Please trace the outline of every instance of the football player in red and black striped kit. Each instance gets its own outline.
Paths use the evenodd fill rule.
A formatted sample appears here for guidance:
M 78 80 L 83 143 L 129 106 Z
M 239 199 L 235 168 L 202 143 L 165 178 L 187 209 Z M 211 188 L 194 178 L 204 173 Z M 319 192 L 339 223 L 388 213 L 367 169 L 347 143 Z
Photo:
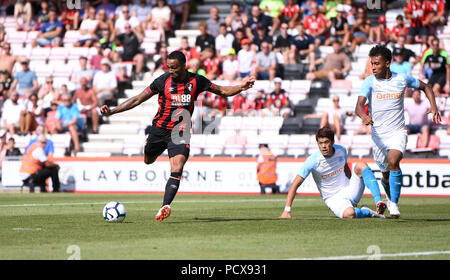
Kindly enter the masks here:
M 167 57 L 167 65 L 168 71 L 157 78 L 141 93 L 128 99 L 114 108 L 109 108 L 106 104 L 100 108 L 102 115 L 108 116 L 132 109 L 157 94 L 158 96 L 159 109 L 153 120 L 149 135 L 146 141 L 144 152 L 144 161 L 147 165 L 152 163 L 168 148 L 171 170 L 171 174 L 167 182 L 162 206 L 154 219 L 161 221 L 169 216 L 171 211 L 170 204 L 176 195 L 179 185 L 183 168 L 189 156 L 190 127 L 191 123 L 190 118 L 193 112 L 195 102 L 199 94 L 204 91 L 208 91 L 223 97 L 233 96 L 252 87 L 255 81 L 255 77 L 246 77 L 241 84 L 232 86 L 220 86 L 213 83 L 205 77 L 186 71 L 186 58 L 182 52 L 174 51 Z

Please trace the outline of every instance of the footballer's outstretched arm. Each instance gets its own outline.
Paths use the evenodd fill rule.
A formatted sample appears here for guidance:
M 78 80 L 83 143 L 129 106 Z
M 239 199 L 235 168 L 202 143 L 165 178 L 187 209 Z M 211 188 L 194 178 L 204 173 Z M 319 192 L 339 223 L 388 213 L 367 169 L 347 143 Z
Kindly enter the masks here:
M 419 89 L 424 91 L 426 96 L 430 103 L 430 109 L 429 113 L 431 113 L 433 122 L 439 125 L 441 121 L 441 117 L 435 100 L 435 96 L 431 86 L 428 84 L 426 84 L 420 80 L 419 79 L 420 86 L 419 84 Z
M 298 175 L 296 175 L 296 176 L 291 184 L 291 185 L 289 189 L 286 201 L 285 209 L 280 218 L 291 218 L 291 213 L 290 208 L 296 195 L 297 190 L 302 183 L 303 183 L 305 179 Z
M 230 97 L 238 94 L 242 91 L 246 90 L 252 87 L 253 87 L 255 81 L 255 77 L 252 77 L 248 76 L 243 80 L 241 84 L 232 86 L 221 86 L 217 85 L 212 89 L 210 91 L 217 95 L 224 97 Z
M 144 89 L 141 93 L 135 96 L 129 98 L 119 105 L 112 109 L 110 109 L 108 105 L 103 105 L 100 109 L 101 113 L 106 116 L 108 116 L 125 111 L 129 110 L 139 105 L 149 99 L 152 95 L 148 93 L 147 89 Z

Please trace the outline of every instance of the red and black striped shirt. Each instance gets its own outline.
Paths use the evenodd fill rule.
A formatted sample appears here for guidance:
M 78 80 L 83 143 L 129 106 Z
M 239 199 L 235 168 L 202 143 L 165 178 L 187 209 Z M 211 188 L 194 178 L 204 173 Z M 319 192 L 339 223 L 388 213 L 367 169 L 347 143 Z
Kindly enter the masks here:
M 206 78 L 200 75 L 186 71 L 186 79 L 183 81 L 178 81 L 172 78 L 168 72 L 155 79 L 145 90 L 152 96 L 158 94 L 158 98 L 159 108 L 157 113 L 153 119 L 152 124 L 155 127 L 171 130 L 180 123 L 180 130 L 184 130 L 187 121 L 190 121 L 194 108 L 195 102 L 201 92 L 211 90 L 216 86 Z M 189 119 L 185 118 L 185 112 L 189 113 Z

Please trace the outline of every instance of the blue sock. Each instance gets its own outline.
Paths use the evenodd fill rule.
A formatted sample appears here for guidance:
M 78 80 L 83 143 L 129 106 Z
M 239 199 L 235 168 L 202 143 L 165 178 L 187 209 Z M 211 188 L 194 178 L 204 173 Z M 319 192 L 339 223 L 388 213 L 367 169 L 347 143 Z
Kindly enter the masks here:
M 356 218 L 362 218 L 369 217 L 371 216 L 371 212 L 367 209 L 354 208 L 356 216 Z
M 386 195 L 389 200 L 391 199 L 390 190 L 390 186 L 385 184 L 382 180 L 381 183 L 381 184 L 385 191 Z
M 363 171 L 362 174 L 362 178 L 366 186 L 370 191 L 374 199 L 376 204 L 380 201 L 382 201 L 381 195 L 378 183 L 372 171 L 368 165 Z
M 396 171 L 390 171 L 389 180 L 390 189 L 391 199 L 392 202 L 397 203 L 399 199 L 402 185 L 402 171 L 400 170 Z

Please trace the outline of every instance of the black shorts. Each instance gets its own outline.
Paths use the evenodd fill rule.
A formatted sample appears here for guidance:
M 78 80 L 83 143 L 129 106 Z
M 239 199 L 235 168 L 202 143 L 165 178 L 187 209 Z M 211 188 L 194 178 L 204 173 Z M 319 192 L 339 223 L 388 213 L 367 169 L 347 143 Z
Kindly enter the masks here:
M 157 157 L 163 153 L 167 149 L 170 158 L 180 154 L 185 156 L 187 161 L 189 156 L 190 148 L 190 134 L 182 131 L 177 134 L 174 130 L 172 136 L 172 130 L 169 130 L 152 126 L 145 145 L 144 153 L 151 158 Z
M 441 88 L 445 86 L 446 80 L 446 73 L 444 72 L 442 73 L 433 73 L 429 79 L 428 82 L 429 85 L 434 86 L 435 84 L 439 84 L 441 87 Z

